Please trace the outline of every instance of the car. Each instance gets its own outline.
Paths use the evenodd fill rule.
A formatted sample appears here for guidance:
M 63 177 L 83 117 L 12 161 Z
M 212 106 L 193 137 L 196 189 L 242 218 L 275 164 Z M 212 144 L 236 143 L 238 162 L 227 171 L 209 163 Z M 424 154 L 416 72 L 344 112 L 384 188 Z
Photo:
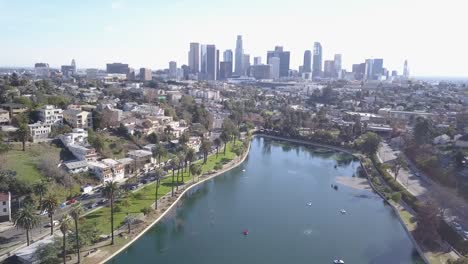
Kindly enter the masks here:
M 96 203 L 99 205 L 103 205 L 109 200 L 107 199 L 103 199 L 98 202 Z
M 452 222 L 452 226 L 458 231 L 462 231 L 463 229 L 461 225 L 457 222 Z
M 55 221 L 52 221 L 52 224 L 54 227 L 59 225 L 61 223 L 57 220 L 53 220 Z M 49 223 L 51 222 L 47 223 L 44 227 L 51 227 L 51 223 Z
M 146 184 L 149 182 L 145 179 L 144 179 L 142 180 L 141 181 L 142 184 Z

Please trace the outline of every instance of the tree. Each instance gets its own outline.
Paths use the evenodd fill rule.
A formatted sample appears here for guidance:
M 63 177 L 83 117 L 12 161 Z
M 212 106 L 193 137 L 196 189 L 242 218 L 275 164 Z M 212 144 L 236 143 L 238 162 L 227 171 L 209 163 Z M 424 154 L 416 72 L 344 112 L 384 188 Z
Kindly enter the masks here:
M 118 194 L 119 188 L 116 182 L 112 181 L 110 181 L 106 183 L 104 188 L 103 191 L 104 196 L 108 198 L 110 202 L 111 216 L 111 245 L 114 245 L 114 200 Z
M 172 170 L 172 177 L 171 192 L 171 196 L 174 196 L 174 186 L 175 184 L 174 179 L 175 175 L 175 171 L 179 163 L 179 161 L 177 157 L 173 157 L 170 162 L 170 163 Z
M 183 147 L 184 146 L 188 143 L 190 139 L 190 135 L 186 132 L 185 132 L 179 137 L 178 141 L 179 139 L 179 145 L 180 143 Z
M 57 257 L 58 253 L 57 249 L 53 243 L 52 243 L 41 246 L 35 253 L 40 264 L 59 264 L 61 260 Z
M 393 162 L 391 165 L 392 172 L 394 173 L 395 180 L 397 180 L 398 175 L 401 168 L 407 169 L 407 165 L 405 157 L 400 152 L 397 157 Z
M 152 153 L 154 158 L 157 158 L 158 166 L 161 162 L 161 158 L 166 156 L 167 155 L 167 151 L 165 147 L 161 144 L 157 144 L 153 149 L 152 147 Z
M 56 196 L 52 194 L 49 194 L 48 196 L 44 198 L 42 202 L 41 207 L 42 210 L 47 212 L 50 219 L 51 236 L 53 234 L 54 229 L 53 216 L 58 206 L 58 200 Z
M 214 140 L 214 144 L 216 147 L 216 157 L 218 157 L 219 149 L 220 145 L 221 147 L 222 141 L 219 137 Z
M 131 224 L 135 222 L 136 221 L 136 217 L 133 215 L 129 215 L 127 212 L 127 215 L 125 219 L 126 225 L 127 223 L 128 230 L 128 234 L 132 233 L 131 232 Z
M 418 223 L 415 232 L 414 230 L 414 235 L 424 244 L 428 242 L 433 243 L 439 241 L 440 237 L 437 231 L 441 220 L 437 208 L 433 202 L 427 202 L 419 207 L 417 219 Z
M 90 134 L 88 131 L 88 140 L 89 144 L 99 152 L 103 152 L 102 151 L 104 147 L 104 138 L 99 133 L 95 133 L 91 132 Z
M 413 134 L 414 140 L 418 145 L 427 144 L 431 142 L 433 131 L 433 126 L 431 121 L 430 120 L 423 117 L 417 117 L 415 123 L 413 130 Z
M 195 160 L 196 156 L 195 150 L 192 148 L 188 148 L 186 152 L 185 153 L 185 159 L 186 163 L 185 165 L 187 168 L 187 164 L 190 164 Z M 190 169 L 189 171 L 189 177 L 190 175 Z
M 190 165 L 190 170 L 193 176 L 193 180 L 195 181 L 195 177 L 201 174 L 202 172 L 202 167 L 201 165 L 197 163 L 194 163 Z
M 39 207 L 41 206 L 43 197 L 47 192 L 48 186 L 44 181 L 42 181 L 33 185 L 33 189 L 35 194 L 39 196 L 40 200 L 39 201 Z
M 78 224 L 80 216 L 82 215 L 84 211 L 83 208 L 80 203 L 76 203 L 78 204 L 73 205 L 72 210 L 71 208 L 69 215 L 73 218 L 75 227 L 76 250 L 78 261 L 79 264 L 81 260 L 80 255 L 80 247 L 79 230 L 79 226 Z
M 362 152 L 369 155 L 370 156 L 375 155 L 377 151 L 381 142 L 381 138 L 376 134 L 372 132 L 366 132 L 360 139 L 360 145 L 359 143 Z
M 177 189 L 178 191 L 179 181 L 179 173 L 181 168 L 183 168 L 185 160 L 185 154 L 182 152 L 181 152 L 177 154 L 177 157 L 179 161 L 178 167 L 177 178 Z M 184 183 L 183 174 L 183 170 L 181 176 L 182 180 L 182 184 Z
M 157 144 L 159 142 L 159 138 L 157 134 L 153 132 L 151 134 L 147 136 L 147 140 L 151 143 L 153 144 Z
M 155 172 L 156 181 L 155 188 L 155 210 L 157 210 L 158 200 L 158 191 L 160 186 L 161 178 L 163 177 L 164 173 L 165 172 L 161 169 L 157 169 Z
M 25 151 L 26 146 L 26 142 L 29 138 L 29 128 L 26 123 L 20 123 L 19 126 L 18 130 L 16 132 L 16 136 L 18 140 L 22 142 L 22 150 Z
M 227 144 L 229 141 L 229 134 L 227 132 L 223 131 L 220 136 L 220 138 L 222 141 L 223 143 L 224 141 L 224 153 L 223 153 L 225 156 L 226 152 L 226 148 Z
M 62 220 L 61 218 L 60 231 L 61 231 L 63 236 L 62 255 L 63 259 L 63 263 L 66 264 L 66 241 L 67 233 L 69 230 L 71 226 L 71 219 L 69 215 L 63 215 Z
M 203 160 L 203 164 L 206 164 L 208 156 L 208 154 L 211 149 L 211 142 L 208 140 L 203 139 L 201 144 L 200 149 L 203 154 L 204 158 Z
M 29 246 L 30 244 L 30 239 L 29 232 L 40 224 L 40 220 L 39 216 L 35 214 L 35 211 L 33 207 L 29 205 L 28 205 L 19 209 L 15 214 L 13 218 L 14 222 L 14 225 L 18 228 L 24 229 L 26 232 L 27 245 Z

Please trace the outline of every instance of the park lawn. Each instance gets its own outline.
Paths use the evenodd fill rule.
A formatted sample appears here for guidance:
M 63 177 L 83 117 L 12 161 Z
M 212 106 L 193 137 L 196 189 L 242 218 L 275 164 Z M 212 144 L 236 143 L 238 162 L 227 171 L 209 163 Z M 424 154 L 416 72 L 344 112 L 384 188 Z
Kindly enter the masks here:
M 114 204 L 122 209 L 118 212 L 114 212 L 114 228 L 116 229 L 124 224 L 127 213 L 132 214 L 137 214 L 141 213 L 141 209 L 152 206 L 155 200 L 155 182 L 153 182 L 131 194 L 127 197 Z M 95 225 L 98 231 L 104 234 L 108 234 L 111 233 L 110 222 L 110 207 L 104 207 L 85 216 L 84 218 Z M 220 148 L 219 156 L 217 158 L 215 153 L 208 157 L 207 163 L 203 165 L 202 170 L 203 174 L 214 170 L 215 165 L 219 162 L 226 163 L 234 159 L 237 156 L 231 150 L 233 143 L 228 143 L 225 156 L 223 153 L 224 148 Z M 170 172 L 161 182 L 158 192 L 158 199 L 171 192 L 172 182 L 172 173 Z M 194 179 L 189 175 L 189 169 L 185 172 L 179 172 L 184 175 L 184 183 Z M 122 206 L 122 200 L 127 200 L 129 205 L 127 209 Z M 236 144 L 242 144 L 242 142 L 236 142 Z M 195 162 L 197 163 L 202 162 L 202 160 Z M 178 179 L 181 180 L 181 174 Z M 174 173 L 177 177 L 177 172 Z
M 18 179 L 25 181 L 23 182 L 32 183 L 37 182 L 41 180 L 42 176 L 38 169 L 37 170 L 37 165 L 40 160 L 41 156 L 47 153 L 47 155 L 55 155 L 59 157 L 61 149 L 49 144 L 30 144 L 26 146 L 26 151 L 21 151 L 21 146 L 19 143 L 18 145 L 14 145 L 12 149 L 5 154 L 5 161 L 4 168 L 12 170 L 17 172 Z

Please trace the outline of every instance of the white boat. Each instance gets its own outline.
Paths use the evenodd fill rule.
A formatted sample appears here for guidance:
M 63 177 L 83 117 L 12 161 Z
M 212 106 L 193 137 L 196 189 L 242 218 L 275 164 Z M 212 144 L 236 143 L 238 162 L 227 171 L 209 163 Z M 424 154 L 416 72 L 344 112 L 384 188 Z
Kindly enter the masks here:
M 346 214 L 346 210 L 342 209 L 340 211 L 341 214 Z
M 244 169 L 241 171 L 245 172 L 247 170 Z
M 333 263 L 336 264 L 343 264 L 346 263 L 342 260 L 334 260 Z
M 311 206 L 312 204 L 313 203 L 309 202 L 308 201 L 307 206 Z

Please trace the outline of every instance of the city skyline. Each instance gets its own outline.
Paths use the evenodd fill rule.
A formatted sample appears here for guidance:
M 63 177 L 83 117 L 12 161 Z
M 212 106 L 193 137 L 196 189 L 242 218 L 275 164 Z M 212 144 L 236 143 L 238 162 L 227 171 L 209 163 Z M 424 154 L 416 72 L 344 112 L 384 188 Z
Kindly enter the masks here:
M 244 52 L 252 58 L 260 56 L 265 63 L 267 51 L 276 46 L 283 46 L 285 50 L 290 51 L 290 68 L 297 70 L 303 63 L 304 50 L 313 50 L 313 42 L 321 42 L 323 49 L 323 61 L 333 59 L 334 54 L 342 54 L 342 68 L 351 71 L 352 64 L 358 63 L 370 58 L 383 58 L 387 69 L 402 73 L 404 61 L 409 61 L 412 76 L 467 76 L 468 53 L 462 52 L 468 41 L 462 37 L 457 26 L 462 25 L 461 12 L 465 4 L 461 1 L 450 0 L 450 15 L 440 19 L 441 11 L 436 1 L 395 1 L 390 4 L 379 1 L 360 0 L 350 3 L 340 0 L 328 2 L 294 0 L 287 6 L 270 4 L 263 0 L 250 3 L 248 9 L 241 8 L 248 1 L 240 0 L 237 5 L 222 0 L 215 5 L 206 1 L 197 2 L 190 0 L 173 3 L 154 3 L 147 1 L 104 1 L 97 3 L 89 1 L 79 1 L 71 14 L 66 3 L 47 1 L 37 3 L 30 1 L 15 2 L 0 0 L 0 7 L 9 10 L 8 14 L 0 15 L 0 21 L 4 26 L 0 31 L 6 38 L 0 45 L 3 51 L 0 55 L 0 66 L 32 67 L 36 62 L 46 62 L 56 69 L 76 58 L 78 68 L 105 68 L 106 63 L 117 62 L 127 63 L 133 68 L 165 69 L 170 61 L 175 61 L 180 65 L 187 64 L 187 43 L 193 42 L 214 44 L 221 52 L 227 49 L 235 50 L 236 35 L 242 35 Z M 412 16 L 424 4 L 424 14 L 418 14 L 418 22 L 411 21 Z M 306 34 L 300 29 L 290 25 L 311 25 Z M 243 19 L 238 21 L 232 13 L 241 12 Z M 306 12 L 307 7 L 316 7 L 318 11 L 313 13 Z M 367 30 L 358 30 L 343 25 L 358 26 Z M 206 16 L 199 13 L 210 5 Z M 276 30 L 264 30 L 265 23 Z M 160 26 L 170 21 L 173 27 Z

